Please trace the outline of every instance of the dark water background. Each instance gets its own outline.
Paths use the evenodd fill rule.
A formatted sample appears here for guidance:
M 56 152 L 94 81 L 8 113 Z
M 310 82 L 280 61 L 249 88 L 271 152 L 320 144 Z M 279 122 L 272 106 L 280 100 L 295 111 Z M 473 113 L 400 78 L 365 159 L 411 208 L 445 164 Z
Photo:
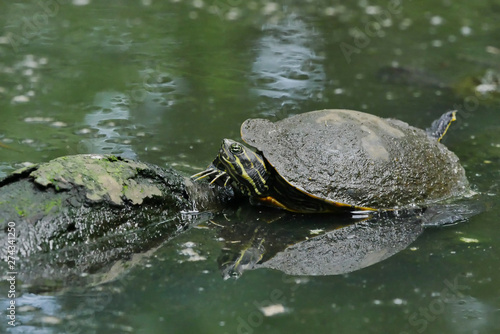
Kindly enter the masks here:
M 460 109 L 459 117 L 445 144 L 458 155 L 487 210 L 458 225 L 426 230 L 409 248 L 382 262 L 350 274 L 331 276 L 290 276 L 268 269 L 249 271 L 236 280 L 222 280 L 217 264 L 221 243 L 210 229 L 192 229 L 166 244 L 117 281 L 101 289 L 73 288 L 63 293 L 40 295 L 26 293 L 18 298 L 20 327 L 8 329 L 14 333 L 319 333 L 500 333 L 499 240 L 498 224 L 500 143 L 499 79 L 500 67 L 500 2 L 491 0 L 478 2 L 429 1 L 289 1 L 275 2 L 231 0 L 151 1 L 47 1 L 3 1 L 0 6 L 0 141 L 11 149 L 0 147 L 0 177 L 26 164 L 79 153 L 114 153 L 161 165 L 169 164 L 188 175 L 201 170 L 214 156 L 223 137 L 239 139 L 239 126 L 246 118 L 261 117 L 275 120 L 310 110 L 329 108 L 347 108 L 400 119 L 424 129 L 445 110 Z M 275 315 L 265 314 L 262 308 L 270 304 L 284 307 Z M 6 293 L 1 292 L 0 304 L 5 307 Z M 3 316 L 0 331 L 9 326 Z M 473 91 L 478 84 L 485 94 Z

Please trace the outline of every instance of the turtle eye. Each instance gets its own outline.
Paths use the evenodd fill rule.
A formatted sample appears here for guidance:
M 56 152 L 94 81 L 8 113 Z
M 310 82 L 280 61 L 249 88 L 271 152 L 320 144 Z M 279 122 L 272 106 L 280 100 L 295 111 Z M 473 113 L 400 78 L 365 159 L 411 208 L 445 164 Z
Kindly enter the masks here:
M 236 143 L 232 143 L 229 148 L 231 152 L 231 153 L 236 154 L 241 153 L 243 150 L 242 146 L 240 144 Z

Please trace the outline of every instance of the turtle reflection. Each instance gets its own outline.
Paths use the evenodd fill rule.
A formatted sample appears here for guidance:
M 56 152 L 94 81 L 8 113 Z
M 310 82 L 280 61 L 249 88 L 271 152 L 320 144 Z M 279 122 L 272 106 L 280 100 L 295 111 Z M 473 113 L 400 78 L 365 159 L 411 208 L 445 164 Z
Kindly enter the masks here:
M 229 220 L 220 216 L 215 222 L 219 237 L 223 238 L 225 243 L 218 260 L 220 270 L 224 279 L 240 277 L 247 270 L 263 268 L 275 269 L 290 275 L 339 275 L 359 270 L 384 260 L 408 247 L 424 230 L 429 225 L 440 226 L 457 222 L 477 213 L 476 209 L 467 205 L 450 204 L 432 208 L 376 213 L 371 213 L 365 218 L 354 219 L 350 217 L 343 217 L 327 215 L 295 215 L 283 212 L 278 217 L 276 211 L 263 211 L 255 219 L 255 211 L 248 209 L 248 218 L 242 209 Z

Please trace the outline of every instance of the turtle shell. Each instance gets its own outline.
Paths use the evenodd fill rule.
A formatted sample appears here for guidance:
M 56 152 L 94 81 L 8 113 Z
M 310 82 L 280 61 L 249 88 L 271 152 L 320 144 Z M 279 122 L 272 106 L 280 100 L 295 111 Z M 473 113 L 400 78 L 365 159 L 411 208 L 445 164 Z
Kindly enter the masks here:
M 421 205 L 463 195 L 468 191 L 469 187 L 465 172 L 459 161 L 458 157 L 435 139 L 428 136 L 425 131 L 411 126 L 404 122 L 392 119 L 385 119 L 366 113 L 350 110 L 320 110 L 297 115 L 275 122 L 263 119 L 249 119 L 242 124 L 241 131 L 242 139 L 262 153 L 266 160 L 285 181 L 307 194 L 329 201 L 364 207 L 379 208 L 390 208 L 413 205 Z

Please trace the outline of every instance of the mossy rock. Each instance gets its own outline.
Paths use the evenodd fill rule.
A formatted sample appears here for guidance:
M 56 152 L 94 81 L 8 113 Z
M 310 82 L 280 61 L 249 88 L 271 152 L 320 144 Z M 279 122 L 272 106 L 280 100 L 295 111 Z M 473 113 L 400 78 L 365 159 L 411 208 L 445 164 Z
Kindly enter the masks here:
M 104 270 L 119 260 L 129 259 L 134 254 L 147 251 L 189 227 L 205 211 L 219 211 L 232 197 L 222 189 L 204 184 L 194 184 L 185 177 L 172 169 L 109 155 L 77 155 L 64 157 L 18 170 L 0 181 L 0 242 L 6 246 L 9 238 L 9 227 L 15 227 L 15 251 L 10 254 L 17 259 L 16 268 L 20 274 L 19 279 L 23 282 L 61 279 L 65 281 L 71 276 L 82 277 L 82 273 L 93 273 Z M 0 255 L 3 260 L 7 257 L 7 247 L 1 247 Z

